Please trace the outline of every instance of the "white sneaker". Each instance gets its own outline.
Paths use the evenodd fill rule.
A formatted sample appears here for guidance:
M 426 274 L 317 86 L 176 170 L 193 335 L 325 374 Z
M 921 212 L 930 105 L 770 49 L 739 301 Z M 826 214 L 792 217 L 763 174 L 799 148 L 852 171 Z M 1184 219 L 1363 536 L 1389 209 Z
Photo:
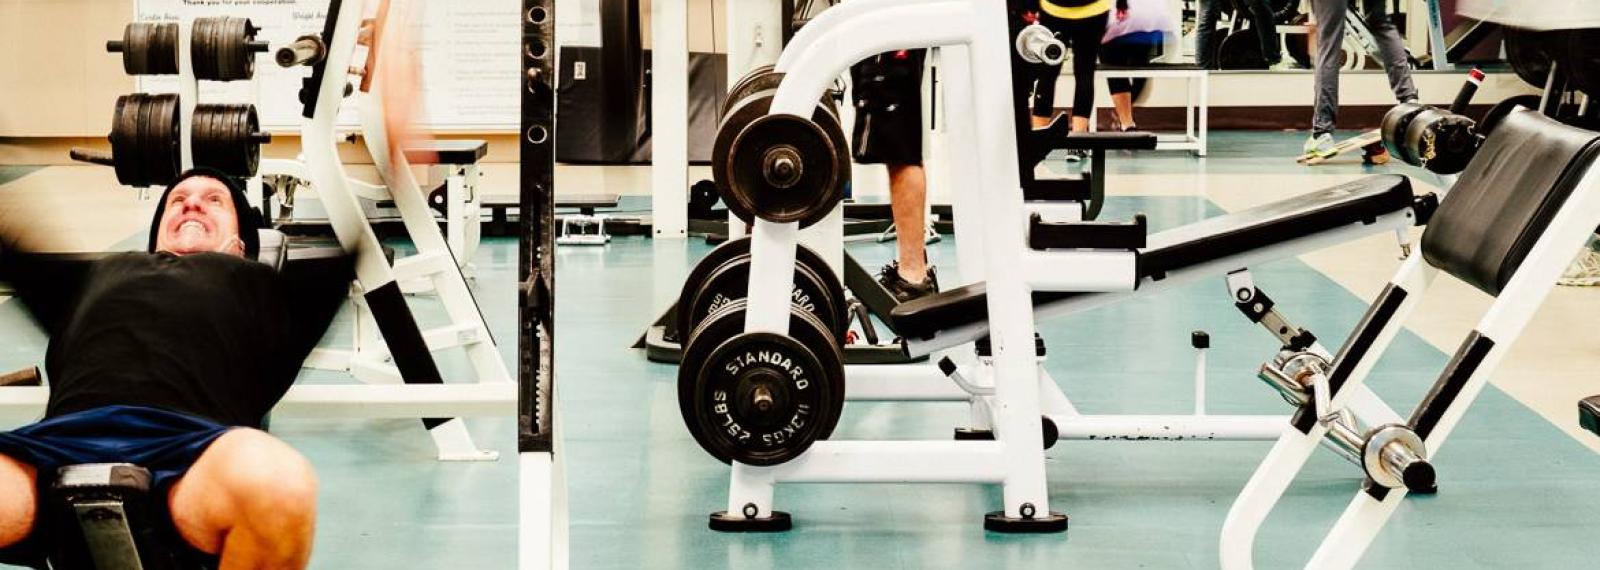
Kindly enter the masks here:
M 1587 248 L 1573 262 L 1562 276 L 1558 280 L 1556 284 L 1566 286 L 1600 286 L 1600 253 Z
M 1311 137 L 1307 139 L 1303 146 L 1303 154 L 1309 155 L 1313 154 L 1320 155 L 1327 155 L 1336 144 L 1336 143 L 1331 133 L 1324 133 L 1323 134 Z

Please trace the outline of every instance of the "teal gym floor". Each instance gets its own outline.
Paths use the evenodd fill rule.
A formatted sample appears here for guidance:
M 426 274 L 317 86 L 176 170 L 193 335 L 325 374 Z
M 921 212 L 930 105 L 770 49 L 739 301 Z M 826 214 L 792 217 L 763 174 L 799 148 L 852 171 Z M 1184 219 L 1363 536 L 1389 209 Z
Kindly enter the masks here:
M 722 534 L 706 529 L 706 515 L 725 504 L 729 469 L 701 451 L 684 429 L 675 400 L 676 369 L 627 348 L 675 295 L 691 264 L 711 248 L 701 242 L 618 238 L 607 248 L 560 247 L 558 261 L 557 372 L 571 500 L 573 568 L 682 568 L 1215 568 L 1219 530 L 1233 499 L 1272 443 L 1063 441 L 1048 453 L 1051 506 L 1072 518 L 1066 534 L 1023 536 L 986 533 L 981 514 L 999 508 L 998 488 L 974 485 L 780 485 L 775 506 L 794 515 L 795 528 L 784 534 Z M 1600 553 L 1600 458 L 1560 429 L 1492 386 L 1481 397 L 1439 457 L 1441 494 L 1410 498 L 1363 560 L 1363 568 L 1593 568 Z M 1186 413 L 1192 409 L 1192 329 L 1211 332 L 1208 403 L 1215 413 L 1287 413 L 1284 403 L 1254 378 L 1254 368 L 1275 351 L 1277 342 L 1236 314 L 1217 280 L 1040 325 L 1051 351 L 1047 368 L 1083 412 Z M 1301 567 L 1357 489 L 1360 471 L 1331 454 L 1319 451 L 1258 538 L 1257 568 Z M 1211 158 L 1201 161 L 1180 153 L 1143 153 L 1135 160 L 1112 158 L 1114 175 L 1181 172 L 1305 174 L 1290 159 L 1305 135 L 1290 133 L 1218 133 Z M 1336 344 L 1354 326 L 1367 304 L 1305 263 L 1287 260 L 1256 269 L 1257 282 L 1299 323 Z M 835 439 L 943 439 L 966 415 L 965 404 L 849 403 Z M 1406 332 L 1378 367 L 1370 383 L 1404 413 L 1420 399 L 1446 361 L 1446 354 Z M 1198 197 L 1117 197 L 1108 202 L 1105 220 L 1146 212 L 1155 231 L 1223 212 Z M 847 249 L 871 268 L 892 258 L 893 246 L 869 242 L 852 242 Z M 949 282 L 955 277 L 953 241 L 948 236 L 929 253 Z M 1316 174 L 1348 174 L 1387 169 L 1331 165 Z M 1285 196 L 1324 187 L 1313 175 L 1303 187 L 1281 189 Z
M 998 488 L 974 485 L 787 485 L 776 491 L 777 508 L 794 514 L 794 531 L 767 535 L 720 534 L 706 529 L 706 515 L 724 504 L 729 470 L 701 450 L 686 432 L 675 401 L 676 368 L 650 362 L 630 345 L 669 303 L 695 260 L 711 249 L 702 242 L 619 237 L 605 248 L 557 248 L 557 380 L 571 516 L 571 567 L 581 569 L 690 568 L 1215 568 L 1219 528 L 1232 501 L 1271 444 L 1267 442 L 1060 442 L 1048 454 L 1051 507 L 1072 517 L 1067 534 L 1002 536 L 982 530 L 981 514 L 999 507 Z M 1438 456 L 1440 495 L 1409 498 L 1363 560 L 1362 568 L 1595 568 L 1600 549 L 1600 456 L 1529 405 L 1491 384 Z M 315 568 L 513 568 L 517 503 L 512 421 L 496 419 L 468 422 L 480 445 L 506 454 L 497 463 L 436 463 L 431 443 L 416 421 L 280 420 L 272 430 L 311 458 L 323 481 Z M 1217 280 L 1039 325 L 1051 351 L 1047 367 L 1082 411 L 1093 413 L 1186 413 L 1192 407 L 1192 329 L 1211 332 L 1208 402 L 1212 413 L 1287 413 L 1287 407 L 1254 377 L 1254 369 L 1276 349 L 1275 341 L 1236 314 Z M 1144 212 L 1157 230 L 1220 214 L 1233 189 L 1213 181 L 1208 196 L 1120 191 L 1119 182 L 1188 174 L 1226 182 L 1258 175 L 1291 176 L 1304 183 L 1263 189 L 1287 196 L 1331 185 L 1322 178 L 1390 170 L 1347 162 L 1309 171 L 1291 162 L 1304 133 L 1213 133 L 1207 160 L 1169 152 L 1113 156 L 1107 220 Z M 1259 569 L 1301 566 L 1360 484 L 1357 468 L 1320 451 L 1277 509 L 1256 543 Z M 1255 269 L 1257 280 L 1292 318 L 1332 343 L 1343 339 L 1367 304 L 1323 267 L 1293 258 Z M 967 412 L 962 404 L 849 403 L 836 439 L 944 439 Z M 1447 359 L 1437 344 L 1407 331 L 1395 344 L 1370 381 L 1404 413 L 1423 395 Z M 478 297 L 497 339 L 514 340 L 514 240 L 487 239 L 476 258 Z M 0 371 L 38 361 L 44 342 L 13 303 L 0 303 Z M 867 241 L 847 248 L 871 268 L 892 257 L 892 245 Z M 929 251 L 947 282 L 956 280 L 953 240 L 948 236 Z M 1381 265 L 1375 288 L 1397 263 L 1392 256 L 1339 263 Z M 8 177 L 49 175 L 49 168 L 39 172 L 0 170 L 0 185 Z M 341 345 L 349 319 L 342 319 L 326 343 Z M 648 211 L 647 199 L 629 197 L 624 210 Z M 412 303 L 426 318 L 438 309 L 420 298 Z M 1594 348 L 1574 357 L 1600 363 Z M 327 381 L 331 375 L 308 372 L 305 381 Z M 574 193 L 629 189 L 567 188 Z M 510 364 L 515 347 L 501 347 Z

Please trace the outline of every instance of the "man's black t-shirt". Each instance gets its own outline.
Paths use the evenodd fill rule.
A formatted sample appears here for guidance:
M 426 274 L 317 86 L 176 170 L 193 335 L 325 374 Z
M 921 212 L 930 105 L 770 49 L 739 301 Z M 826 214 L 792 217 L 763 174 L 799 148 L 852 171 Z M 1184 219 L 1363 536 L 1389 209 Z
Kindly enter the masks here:
M 123 253 L 91 261 L 47 256 L 11 255 L 0 259 L 0 279 L 12 282 L 19 296 L 51 336 L 45 362 L 50 389 L 46 418 L 109 405 L 138 405 L 192 414 L 227 425 L 259 427 L 268 411 L 283 397 L 345 298 L 350 280 L 348 258 L 312 265 L 288 264 L 280 271 L 260 263 L 222 254 Z

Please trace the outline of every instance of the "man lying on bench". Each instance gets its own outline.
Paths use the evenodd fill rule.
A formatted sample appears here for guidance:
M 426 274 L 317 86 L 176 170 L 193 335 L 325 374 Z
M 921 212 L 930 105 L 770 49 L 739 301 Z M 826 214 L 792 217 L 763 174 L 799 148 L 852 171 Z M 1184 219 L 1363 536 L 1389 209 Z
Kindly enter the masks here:
M 140 555 L 165 559 L 143 567 L 218 566 L 225 568 L 303 568 L 309 561 L 314 532 L 317 484 L 311 464 L 291 447 L 260 430 L 268 413 L 289 389 L 307 355 L 324 333 L 348 292 L 350 256 L 338 259 L 339 272 L 278 270 L 255 261 L 262 221 L 237 182 L 217 172 L 198 169 L 181 175 L 165 192 L 155 211 L 148 253 L 120 253 L 90 261 L 35 253 L 40 235 L 16 228 L 38 218 L 15 209 L 0 210 L 0 280 L 12 282 L 19 298 L 50 336 L 45 366 L 50 393 L 43 421 L 0 435 L 0 562 L 36 566 L 61 554 L 46 496 L 60 468 L 93 463 L 130 463 L 148 470 L 149 507 L 162 548 L 139 547 Z

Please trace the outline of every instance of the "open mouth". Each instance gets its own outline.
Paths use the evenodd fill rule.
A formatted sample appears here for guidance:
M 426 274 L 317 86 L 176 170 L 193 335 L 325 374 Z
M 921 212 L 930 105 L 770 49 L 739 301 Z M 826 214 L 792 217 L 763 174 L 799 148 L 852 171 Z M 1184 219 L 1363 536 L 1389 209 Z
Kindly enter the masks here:
M 193 218 L 181 220 L 175 229 L 174 233 L 180 235 L 188 234 L 192 233 L 197 234 L 207 234 L 210 230 L 209 226 L 199 219 Z

